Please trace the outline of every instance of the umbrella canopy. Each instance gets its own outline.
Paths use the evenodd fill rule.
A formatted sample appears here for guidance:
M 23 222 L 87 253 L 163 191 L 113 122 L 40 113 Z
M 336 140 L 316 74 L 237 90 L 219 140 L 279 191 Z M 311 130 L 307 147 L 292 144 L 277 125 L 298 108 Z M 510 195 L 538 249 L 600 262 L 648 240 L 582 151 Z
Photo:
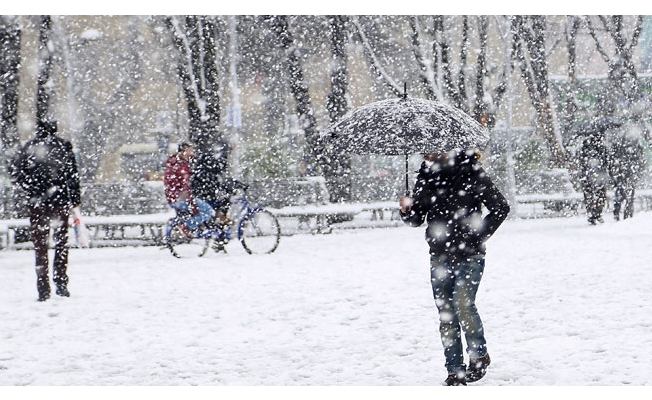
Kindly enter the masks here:
M 576 136 L 583 137 L 596 136 L 603 135 L 607 130 L 619 127 L 622 125 L 622 122 L 616 118 L 612 117 L 604 116 L 599 116 L 601 117 L 596 117 L 588 121 L 581 124 L 571 132 Z
M 334 150 L 356 154 L 374 154 L 397 155 L 423 154 L 447 152 L 456 149 L 465 149 L 485 146 L 489 139 L 489 132 L 470 116 L 457 108 L 434 101 L 404 97 L 375 102 L 360 107 L 341 118 L 338 122 L 330 126 L 326 134 L 326 141 Z
M 484 147 L 489 139 L 489 132 L 469 115 L 454 107 L 434 101 L 405 97 L 379 101 L 362 106 L 349 113 L 329 127 L 324 138 L 325 143 L 332 151 L 359 154 L 405 155 L 405 166 L 406 194 L 409 194 L 408 181 L 408 155 L 440 153 L 473 148 Z

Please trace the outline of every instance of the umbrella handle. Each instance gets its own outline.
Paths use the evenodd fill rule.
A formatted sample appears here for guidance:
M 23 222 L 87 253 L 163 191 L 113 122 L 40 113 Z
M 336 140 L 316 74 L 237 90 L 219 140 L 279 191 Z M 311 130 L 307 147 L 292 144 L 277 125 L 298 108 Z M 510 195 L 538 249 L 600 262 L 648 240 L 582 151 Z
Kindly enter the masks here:
M 408 181 L 409 176 L 408 161 L 408 154 L 405 154 L 405 187 L 406 185 L 405 195 L 408 197 L 410 197 L 409 183 Z

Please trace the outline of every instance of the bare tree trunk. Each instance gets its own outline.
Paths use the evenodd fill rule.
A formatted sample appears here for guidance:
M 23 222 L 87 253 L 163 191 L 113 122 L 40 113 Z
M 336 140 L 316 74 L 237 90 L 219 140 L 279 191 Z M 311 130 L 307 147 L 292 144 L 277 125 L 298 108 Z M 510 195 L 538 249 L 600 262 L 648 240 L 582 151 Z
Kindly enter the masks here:
M 205 79 L 204 96 L 206 99 L 206 111 L 209 125 L 214 126 L 219 126 L 220 122 L 220 117 L 219 76 L 217 65 L 215 36 L 216 34 L 216 29 L 214 21 L 210 18 L 205 17 L 201 17 L 200 20 L 202 28 L 202 42 L 204 53 L 203 64 L 203 68 Z
M 311 103 L 309 91 L 304 79 L 301 61 L 298 54 L 293 36 L 289 28 L 289 23 L 285 15 L 267 17 L 267 20 L 272 30 L 276 35 L 279 47 L 285 51 L 286 59 L 286 67 L 289 73 L 289 86 L 296 103 L 296 110 L 299 121 L 299 125 L 304 131 L 307 147 L 304 151 L 304 156 L 305 160 L 308 165 L 307 174 L 312 175 L 319 175 L 322 159 L 322 155 L 323 151 L 319 142 L 319 135 L 317 128 L 316 120 Z
M 0 116 L 0 147 L 8 157 L 4 161 L 9 162 L 14 149 L 20 144 L 17 125 L 18 95 L 18 87 L 20 75 L 20 57 L 21 31 L 18 25 L 9 20 L 9 17 L 0 17 L 0 97 L 2 101 L 0 104 L 1 115 Z
M 566 93 L 566 103 L 562 120 L 562 126 L 564 137 L 568 138 L 570 132 L 575 119 L 576 112 L 578 108 L 575 94 L 576 88 L 576 40 L 581 21 L 578 17 L 573 16 L 569 18 L 566 35 L 568 47 L 568 81 Z
M 451 49 L 448 40 L 444 26 L 444 16 L 435 16 L 435 42 L 439 49 L 438 54 L 440 55 L 439 64 L 442 71 L 444 97 L 450 99 L 451 103 L 454 107 L 463 109 L 461 96 L 453 78 L 451 69 L 450 56 Z
M 568 82 L 567 86 L 565 107 L 562 116 L 562 132 L 565 139 L 564 145 L 567 146 L 571 139 L 571 133 L 578 109 L 576 95 L 576 41 L 577 35 L 581 22 L 580 17 L 572 16 L 568 18 L 566 37 L 568 48 Z M 580 187 L 581 183 L 579 181 L 580 157 L 575 157 L 571 155 L 569 150 L 567 150 L 568 155 L 567 160 L 567 166 L 570 173 L 571 179 L 575 186 Z
M 479 42 L 480 43 L 476 66 L 475 97 L 474 101 L 473 114 L 474 118 L 484 125 L 488 125 L 490 120 L 489 113 L 489 104 L 485 100 L 485 81 L 487 74 L 486 66 L 487 46 L 488 17 L 479 15 L 478 20 L 479 30 L 478 28 Z
M 473 117 L 480 123 L 491 130 L 495 125 L 495 117 L 496 111 L 502 103 L 505 94 L 509 87 L 509 81 L 513 67 L 512 41 L 509 18 L 505 16 L 495 16 L 496 22 L 499 31 L 502 36 L 503 46 L 505 49 L 505 55 L 503 68 L 497 84 L 493 89 L 488 88 L 488 73 L 487 66 L 489 18 L 486 16 L 477 16 L 478 30 L 479 50 L 476 63 L 475 80 L 474 104 L 472 105 Z
M 329 114 L 329 119 L 331 123 L 336 121 L 348 111 L 348 106 L 347 95 L 349 74 L 347 65 L 348 61 L 347 47 L 348 41 L 348 36 L 346 27 L 347 17 L 343 16 L 329 16 L 330 30 L 330 42 L 334 67 L 331 73 L 331 92 L 327 100 L 327 107 Z
M 189 140 L 195 145 L 195 161 L 193 165 L 193 191 L 195 195 L 206 200 L 214 200 L 223 194 L 224 187 L 220 185 L 230 174 L 228 170 L 228 162 L 232 149 L 223 132 L 218 129 L 220 122 L 220 113 L 219 76 L 215 38 L 216 28 L 213 18 L 205 16 L 187 16 L 182 24 L 176 17 L 167 18 L 168 26 L 173 34 L 173 38 L 178 52 L 178 71 L 186 101 L 189 119 Z
M 203 98 L 204 90 L 203 85 L 205 81 L 203 75 L 203 48 L 201 39 L 199 23 L 196 16 L 187 16 L 183 23 L 175 17 L 168 18 L 167 21 L 173 35 L 173 39 L 179 54 L 178 71 L 187 105 L 189 128 L 188 136 L 191 142 L 196 143 L 204 127 L 204 123 L 208 118 L 205 99 Z
M 347 18 L 343 16 L 329 16 L 330 28 L 330 42 L 334 67 L 331 73 L 331 92 L 328 97 L 327 102 L 330 123 L 334 123 L 348 111 L 347 93 L 348 89 L 348 70 L 347 65 L 348 57 L 347 50 L 348 37 L 346 27 Z M 323 171 L 331 202 L 351 201 L 351 162 L 349 154 L 339 154 L 327 153 L 323 162 Z
M 469 33 L 468 16 L 462 16 L 462 41 L 459 54 L 460 68 L 455 75 L 452 70 L 452 50 L 444 23 L 444 16 L 435 16 L 433 24 L 434 33 L 433 48 L 434 65 L 441 70 L 441 74 L 443 83 L 442 98 L 447 99 L 451 105 L 468 113 L 469 108 L 467 103 L 468 99 L 466 91 L 466 76 L 464 72 L 467 66 L 467 53 L 469 42 L 468 31 Z
M 204 16 L 199 18 L 201 31 L 200 40 L 203 58 L 197 61 L 202 62 L 203 82 L 201 95 L 205 99 L 206 115 L 206 119 L 202 125 L 205 129 L 199 131 L 196 140 L 200 147 L 209 151 L 219 142 L 226 142 L 217 129 L 220 123 L 220 108 L 219 85 L 218 81 L 219 75 L 217 68 L 215 34 L 215 25 L 211 19 Z
M 20 60 L 21 31 L 19 25 L 12 20 L 15 17 L 8 17 L 0 16 L 0 149 L 0 176 L 5 175 L 4 170 L 13 179 L 15 172 L 14 165 L 20 146 L 20 141 L 17 123 L 19 72 L 21 64 Z M 0 198 L 0 218 L 7 218 L 13 216 L 26 216 L 21 213 L 22 203 L 16 198 L 15 191 L 3 189 Z
M 457 75 L 457 89 L 459 105 L 458 108 L 468 113 L 469 112 L 468 99 L 466 88 L 466 82 L 467 78 L 465 72 L 467 68 L 469 40 L 469 31 L 468 16 L 462 16 L 462 41 L 460 51 L 460 64 L 459 71 Z
M 189 121 L 189 140 L 195 144 L 198 153 L 206 153 L 205 158 L 217 151 L 222 158 L 228 157 L 231 149 L 225 148 L 226 142 L 223 133 L 218 130 L 220 119 L 219 74 L 216 53 L 216 45 L 215 41 L 216 29 L 215 24 L 211 17 L 201 16 L 187 16 L 183 23 L 175 17 L 167 18 L 168 26 L 173 34 L 173 39 L 179 55 L 178 64 L 178 71 L 187 105 Z
M 555 124 L 550 94 L 546 52 L 544 46 L 545 42 L 546 22 L 544 16 L 513 16 L 512 21 L 512 31 L 515 41 L 516 57 L 519 63 L 520 71 L 537 116 L 537 126 L 548 145 L 551 166 L 556 168 L 563 167 L 566 163 L 565 153 L 561 141 L 561 136 L 557 131 Z M 527 52 L 522 48 L 526 47 Z
M 419 68 L 419 79 L 426 91 L 426 98 L 432 100 L 437 100 L 435 74 L 433 68 L 426 62 L 427 57 L 424 53 L 422 46 L 421 31 L 418 16 L 410 16 L 410 25 L 412 32 L 412 47 L 416 62 Z
M 37 80 L 36 120 L 38 126 L 40 122 L 54 119 L 51 113 L 51 103 L 54 93 L 53 89 L 54 85 L 52 81 L 52 72 L 53 56 L 52 52 L 54 48 L 51 38 L 51 28 L 52 22 L 50 16 L 43 16 L 40 21 L 39 32 L 39 45 L 38 52 L 39 66 Z
M 513 39 L 511 33 L 511 24 L 509 17 L 503 16 L 504 17 L 497 16 L 496 19 L 499 31 L 504 35 L 504 39 L 506 42 L 505 50 L 507 54 L 505 54 L 506 59 L 501 76 L 498 83 L 491 93 L 492 105 L 493 110 L 491 111 L 494 113 L 502 103 L 505 94 L 509 87 L 509 81 L 513 70 L 514 56 L 514 52 L 515 48 L 513 44 Z

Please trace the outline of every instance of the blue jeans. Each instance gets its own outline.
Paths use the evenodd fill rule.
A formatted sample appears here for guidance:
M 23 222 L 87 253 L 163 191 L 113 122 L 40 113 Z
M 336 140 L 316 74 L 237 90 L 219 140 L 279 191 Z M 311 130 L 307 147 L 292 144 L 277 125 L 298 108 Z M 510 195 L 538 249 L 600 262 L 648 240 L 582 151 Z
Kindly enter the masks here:
M 169 205 L 176 210 L 187 213 L 191 213 L 191 217 L 186 221 L 186 225 L 189 229 L 193 230 L 195 229 L 215 215 L 215 212 L 211 206 L 205 201 L 196 198 L 194 201 L 196 205 L 199 212 L 196 214 L 192 214 L 189 203 L 185 200 L 181 200 Z
M 435 302 L 439 312 L 440 326 L 440 333 L 446 361 L 445 365 L 449 374 L 454 373 L 459 373 L 466 370 L 461 335 L 463 330 L 467 346 L 466 350 L 471 360 L 484 356 L 487 352 L 482 321 L 478 313 L 475 303 L 476 294 L 482 277 L 485 263 L 484 255 L 477 255 L 455 259 L 446 255 L 436 256 L 431 254 L 431 281 Z

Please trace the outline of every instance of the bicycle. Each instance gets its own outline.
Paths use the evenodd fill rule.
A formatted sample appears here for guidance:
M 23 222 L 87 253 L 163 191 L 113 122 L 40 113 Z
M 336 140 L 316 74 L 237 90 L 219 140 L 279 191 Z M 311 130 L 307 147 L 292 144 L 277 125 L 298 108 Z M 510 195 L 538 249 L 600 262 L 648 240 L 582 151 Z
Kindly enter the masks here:
M 281 231 L 278 220 L 272 213 L 257 205 L 252 204 L 246 196 L 247 185 L 238 182 L 236 189 L 241 189 L 241 194 L 232 196 L 229 215 L 231 223 L 225 223 L 216 215 L 193 232 L 192 237 L 188 237 L 181 228 L 191 214 L 177 211 L 176 216 L 170 219 L 167 224 L 164 239 L 165 246 L 169 249 L 173 256 L 179 258 L 200 257 L 205 256 L 211 246 L 217 252 L 226 252 L 225 246 L 236 236 L 248 254 L 269 254 L 276 250 L 280 242 Z

